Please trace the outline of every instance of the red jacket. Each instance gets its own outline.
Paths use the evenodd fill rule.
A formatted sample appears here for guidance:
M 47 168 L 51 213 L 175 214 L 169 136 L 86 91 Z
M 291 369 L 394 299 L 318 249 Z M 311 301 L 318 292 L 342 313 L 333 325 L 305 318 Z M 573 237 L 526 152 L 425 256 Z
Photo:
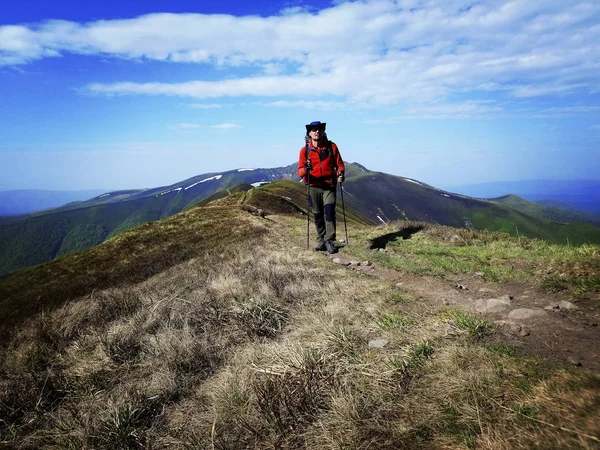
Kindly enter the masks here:
M 310 186 L 336 185 L 337 177 L 345 172 L 345 167 L 339 150 L 336 144 L 330 141 L 324 140 L 324 142 L 319 144 L 319 148 L 314 148 L 309 144 L 310 149 L 308 155 L 310 159 L 312 167 L 310 174 Z M 304 167 L 307 160 L 306 145 L 300 151 L 297 174 L 306 181 L 307 173 Z

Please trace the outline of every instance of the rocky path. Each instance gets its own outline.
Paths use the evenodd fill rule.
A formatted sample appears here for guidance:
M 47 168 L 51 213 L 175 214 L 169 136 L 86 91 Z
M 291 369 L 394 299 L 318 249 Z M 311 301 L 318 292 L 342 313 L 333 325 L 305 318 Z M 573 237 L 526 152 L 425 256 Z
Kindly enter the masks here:
M 369 261 L 357 261 L 352 257 L 344 253 L 342 248 L 339 254 L 329 256 L 333 263 L 344 265 L 349 270 L 361 272 L 377 277 L 389 284 L 394 285 L 413 296 L 437 306 L 445 306 L 462 309 L 473 313 L 480 314 L 496 324 L 509 341 L 527 352 L 558 360 L 570 365 L 579 366 L 600 373 L 600 315 L 597 305 L 598 300 L 590 298 L 576 299 L 565 293 L 546 293 L 532 283 L 513 280 L 501 283 L 487 282 L 477 274 L 458 276 L 449 275 L 444 279 L 406 274 L 383 268 Z

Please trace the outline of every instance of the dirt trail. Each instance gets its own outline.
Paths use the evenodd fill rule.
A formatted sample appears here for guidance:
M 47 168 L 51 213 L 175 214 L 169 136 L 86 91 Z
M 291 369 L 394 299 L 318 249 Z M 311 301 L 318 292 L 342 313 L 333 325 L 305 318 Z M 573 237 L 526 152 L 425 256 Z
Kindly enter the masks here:
M 445 306 L 462 309 L 474 313 L 483 314 L 490 322 L 495 322 L 511 344 L 523 349 L 526 353 L 539 355 L 600 373 L 600 314 L 597 307 L 597 299 L 590 298 L 576 299 L 565 293 L 546 293 L 534 284 L 520 281 L 510 281 L 499 283 L 487 282 L 475 274 L 458 276 L 448 275 L 445 279 L 407 274 L 381 267 L 376 264 L 365 266 L 352 264 L 346 266 L 349 270 L 360 271 L 380 279 L 385 282 L 398 287 L 415 297 L 436 306 Z M 329 257 L 333 260 L 338 257 L 342 263 L 346 264 L 357 260 L 342 251 Z

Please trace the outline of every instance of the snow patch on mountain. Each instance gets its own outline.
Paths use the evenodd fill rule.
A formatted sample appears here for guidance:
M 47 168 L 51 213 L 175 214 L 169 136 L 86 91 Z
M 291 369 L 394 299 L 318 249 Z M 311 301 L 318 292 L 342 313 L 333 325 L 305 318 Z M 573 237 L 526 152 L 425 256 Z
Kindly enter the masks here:
M 223 176 L 221 174 L 211 177 L 205 179 L 192 184 L 186 187 L 185 186 L 185 190 L 189 189 L 197 185 L 198 184 L 213 180 L 217 180 L 221 178 Z
M 254 187 L 259 187 L 265 184 L 269 184 L 271 182 L 265 181 L 261 181 L 252 183 L 250 184 Z
M 251 168 L 244 168 L 242 169 L 238 169 L 238 172 L 249 171 L 253 171 L 257 169 Z

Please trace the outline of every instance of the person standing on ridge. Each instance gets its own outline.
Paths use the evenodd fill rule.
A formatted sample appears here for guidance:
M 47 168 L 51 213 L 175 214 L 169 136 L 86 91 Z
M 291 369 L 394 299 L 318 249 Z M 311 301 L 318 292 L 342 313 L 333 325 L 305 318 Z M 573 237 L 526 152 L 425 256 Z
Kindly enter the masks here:
M 297 173 L 306 183 L 310 180 L 308 201 L 313 214 L 317 235 L 317 245 L 313 250 L 320 251 L 326 251 L 331 254 L 339 252 L 334 244 L 336 237 L 336 222 L 335 218 L 336 202 L 336 184 L 344 181 L 345 167 L 337 145 L 329 140 L 325 132 L 326 124 L 316 121 L 306 125 L 306 144 L 300 151 Z

